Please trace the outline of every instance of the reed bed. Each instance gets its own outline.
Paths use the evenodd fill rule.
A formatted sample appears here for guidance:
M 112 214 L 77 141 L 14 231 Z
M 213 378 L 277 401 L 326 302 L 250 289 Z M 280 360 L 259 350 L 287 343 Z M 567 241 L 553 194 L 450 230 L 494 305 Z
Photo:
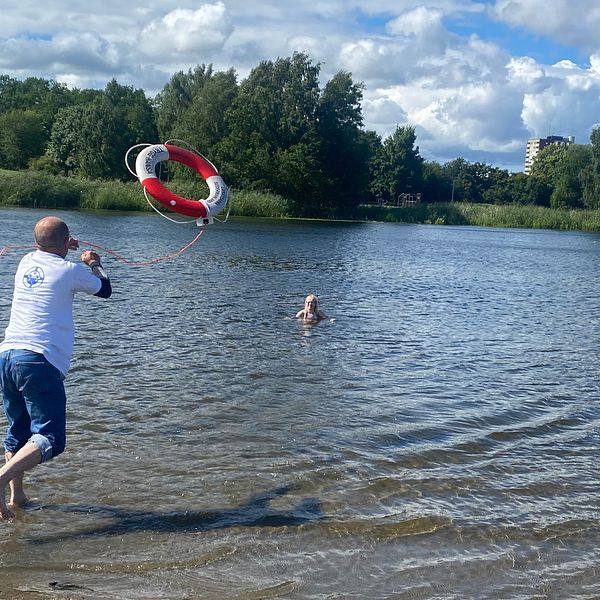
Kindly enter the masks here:
M 532 205 L 501 205 L 454 203 L 432 203 L 415 205 L 408 207 L 391 207 L 363 206 L 358 209 L 357 217 L 364 220 L 372 220 L 388 222 L 416 223 L 446 225 L 470 225 L 492 227 L 546 229 L 593 231 L 600 231 L 600 210 L 561 210 Z
M 366 205 L 360 206 L 353 216 L 356 220 L 447 225 L 470 225 L 494 227 L 600 231 L 600 210 L 560 210 L 532 205 L 499 205 L 456 203 L 422 203 L 407 207 L 385 207 Z M 134 211 L 151 211 L 138 181 L 90 181 L 72 177 L 59 176 L 33 170 L 23 171 L 0 170 L 0 205 L 32 208 Z M 230 215 L 237 216 L 272 218 L 294 218 L 292 204 L 284 198 L 275 194 L 254 191 L 232 190 L 230 194 Z M 208 187 L 201 181 L 174 181 L 167 184 L 173 192 L 190 199 L 200 199 L 208 196 Z

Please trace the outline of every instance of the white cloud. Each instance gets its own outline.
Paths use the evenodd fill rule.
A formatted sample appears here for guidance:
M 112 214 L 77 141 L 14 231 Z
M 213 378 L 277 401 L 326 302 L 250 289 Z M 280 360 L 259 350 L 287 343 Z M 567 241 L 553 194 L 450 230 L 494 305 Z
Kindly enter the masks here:
M 513 84 L 524 90 L 541 90 L 547 87 L 550 83 L 546 78 L 545 69 L 532 58 L 528 57 L 521 57 L 519 58 L 511 58 L 508 63 L 507 67 L 509 78 Z
M 138 0 L 87 0 L 47 0 L 41 10 L 38 0 L 5 0 L 0 28 L 0 72 L 20 79 L 31 75 L 56 79 L 78 87 L 103 87 L 111 77 L 155 95 L 176 71 L 189 69 L 200 63 L 212 63 L 215 69 L 235 68 L 241 80 L 262 60 L 274 60 L 302 50 L 320 64 L 323 83 L 341 68 L 366 85 L 363 109 L 366 126 L 386 137 L 399 125 L 412 124 L 417 127 L 417 142 L 424 156 L 447 160 L 458 157 L 521 167 L 526 137 L 555 133 L 575 135 L 578 142 L 585 143 L 600 114 L 600 9 L 593 0 L 497 0 L 493 3 L 470 0 L 364 0 L 296 0 L 293 4 L 274 0 L 166 0 L 152 4 Z M 573 43 L 589 57 L 589 65 L 577 64 L 576 53 L 545 64 L 536 53 L 512 55 L 486 35 L 500 20 L 520 30 L 520 40 L 527 31 L 566 43 Z M 479 32 L 473 23 L 483 25 Z
M 219 2 L 215 4 L 205 4 L 196 10 L 184 9 L 176 9 L 168 13 L 158 20 L 152 22 L 143 29 L 140 35 L 140 48 L 149 56 L 156 57 L 173 55 L 187 57 L 202 52 L 209 52 L 221 50 L 234 29 L 232 25 L 223 2 Z
M 440 10 L 420 8 L 402 13 L 385 26 L 392 36 L 358 40 L 343 46 L 340 55 L 340 63 L 352 69 L 356 77 L 366 82 L 367 90 L 364 106 L 365 122 L 385 135 L 391 134 L 396 125 L 410 123 L 416 127 L 420 138 L 427 143 L 420 144 L 423 155 L 438 156 L 445 160 L 457 157 L 449 153 L 460 151 L 463 156 L 484 161 L 494 154 L 513 153 L 512 161 L 520 160 L 527 133 L 521 121 L 523 92 L 517 88 L 509 89 L 507 65 L 511 57 L 498 47 L 473 35 L 466 39 L 450 33 L 442 25 L 443 14 Z
M 408 119 L 408 115 L 401 106 L 391 95 L 376 90 L 372 93 L 368 91 L 365 95 L 363 106 L 363 111 L 367 119 L 371 129 L 378 131 L 384 137 L 391 135 L 394 131 L 397 125 L 406 123 Z
M 598 49 L 600 42 L 598 35 L 600 27 L 600 6 L 596 0 L 579 0 L 575 2 L 571 0 L 497 0 L 491 10 L 494 17 L 511 25 L 550 37 L 559 42 L 590 50 Z
M 399 16 L 387 23 L 386 30 L 392 35 L 408 35 L 433 37 L 444 36 L 445 33 L 442 26 L 443 11 L 439 9 L 431 9 L 424 6 L 420 6 L 414 9 L 406 11 Z
M 523 91 L 523 103 L 522 120 L 534 137 L 543 136 L 550 134 L 563 135 L 575 135 L 577 143 L 588 143 L 591 131 L 596 125 L 600 111 L 600 73 L 594 68 L 583 69 L 564 60 L 556 64 L 545 68 L 539 80 L 547 85 L 527 86 Z
M 121 69 L 121 58 L 119 49 L 98 35 L 91 33 L 60 32 L 49 40 L 43 39 L 13 38 L 6 40 L 0 40 L 0 68 L 18 71 L 25 67 L 30 70 L 38 68 L 47 71 L 61 71 L 68 67 L 74 73 L 81 71 L 92 70 L 96 73 L 101 73 L 110 78 L 111 74 L 119 73 Z

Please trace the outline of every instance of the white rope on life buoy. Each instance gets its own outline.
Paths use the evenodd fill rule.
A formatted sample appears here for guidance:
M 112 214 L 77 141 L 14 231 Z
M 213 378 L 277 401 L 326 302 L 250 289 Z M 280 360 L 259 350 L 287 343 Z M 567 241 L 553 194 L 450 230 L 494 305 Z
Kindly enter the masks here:
M 228 198 L 228 188 L 214 165 L 207 159 L 200 154 L 169 143 L 147 145 L 138 155 L 135 162 L 135 175 L 139 180 L 146 192 L 164 206 L 177 213 L 196 218 L 199 225 L 205 225 L 213 222 L 213 217 L 223 210 L 227 204 Z M 156 173 L 156 168 L 159 163 L 169 160 L 178 162 L 195 170 L 205 181 L 209 188 L 209 196 L 201 200 L 190 200 L 177 195 L 171 191 L 161 183 Z M 126 156 L 126 163 L 128 167 L 127 158 L 130 151 L 138 146 L 131 147 Z

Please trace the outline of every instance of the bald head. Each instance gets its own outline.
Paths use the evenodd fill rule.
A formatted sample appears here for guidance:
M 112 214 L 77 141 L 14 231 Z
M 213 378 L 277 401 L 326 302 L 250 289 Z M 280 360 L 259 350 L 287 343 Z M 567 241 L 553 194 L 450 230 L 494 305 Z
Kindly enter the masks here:
M 68 244 L 70 236 L 68 226 L 60 218 L 49 216 L 43 218 L 36 223 L 34 230 L 34 235 L 36 243 L 40 250 L 48 252 L 54 252 L 65 256 L 68 250 Z

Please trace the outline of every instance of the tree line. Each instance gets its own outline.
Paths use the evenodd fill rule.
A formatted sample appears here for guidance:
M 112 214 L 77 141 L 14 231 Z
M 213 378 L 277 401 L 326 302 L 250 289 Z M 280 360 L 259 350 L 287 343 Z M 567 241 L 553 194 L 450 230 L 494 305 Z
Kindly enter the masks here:
M 540 152 L 529 175 L 514 173 L 483 163 L 470 163 L 461 157 L 443 164 L 421 158 L 413 125 L 398 126 L 386 139 L 363 127 L 362 105 L 364 85 L 353 81 L 351 74 L 341 70 L 322 86 L 319 82 L 320 66 L 303 53 L 295 53 L 290 57 L 259 63 L 241 83 L 234 69 L 215 71 L 211 65 L 199 65 L 185 72 L 177 72 L 153 99 L 142 90 L 110 81 L 104 90 L 70 89 L 56 81 L 39 78 L 16 79 L 0 74 L 0 169 L 31 169 L 98 180 L 132 178 L 124 163 L 125 152 L 135 144 L 179 139 L 187 142 L 216 164 L 228 185 L 238 189 L 274 192 L 290 200 L 297 216 L 352 217 L 360 203 L 392 204 L 402 193 L 420 193 L 423 202 L 458 201 L 495 204 L 531 204 L 561 208 L 600 208 L 600 128 L 593 131 L 589 145 L 549 146 Z M 189 170 L 169 165 L 170 177 L 185 179 L 193 177 Z

